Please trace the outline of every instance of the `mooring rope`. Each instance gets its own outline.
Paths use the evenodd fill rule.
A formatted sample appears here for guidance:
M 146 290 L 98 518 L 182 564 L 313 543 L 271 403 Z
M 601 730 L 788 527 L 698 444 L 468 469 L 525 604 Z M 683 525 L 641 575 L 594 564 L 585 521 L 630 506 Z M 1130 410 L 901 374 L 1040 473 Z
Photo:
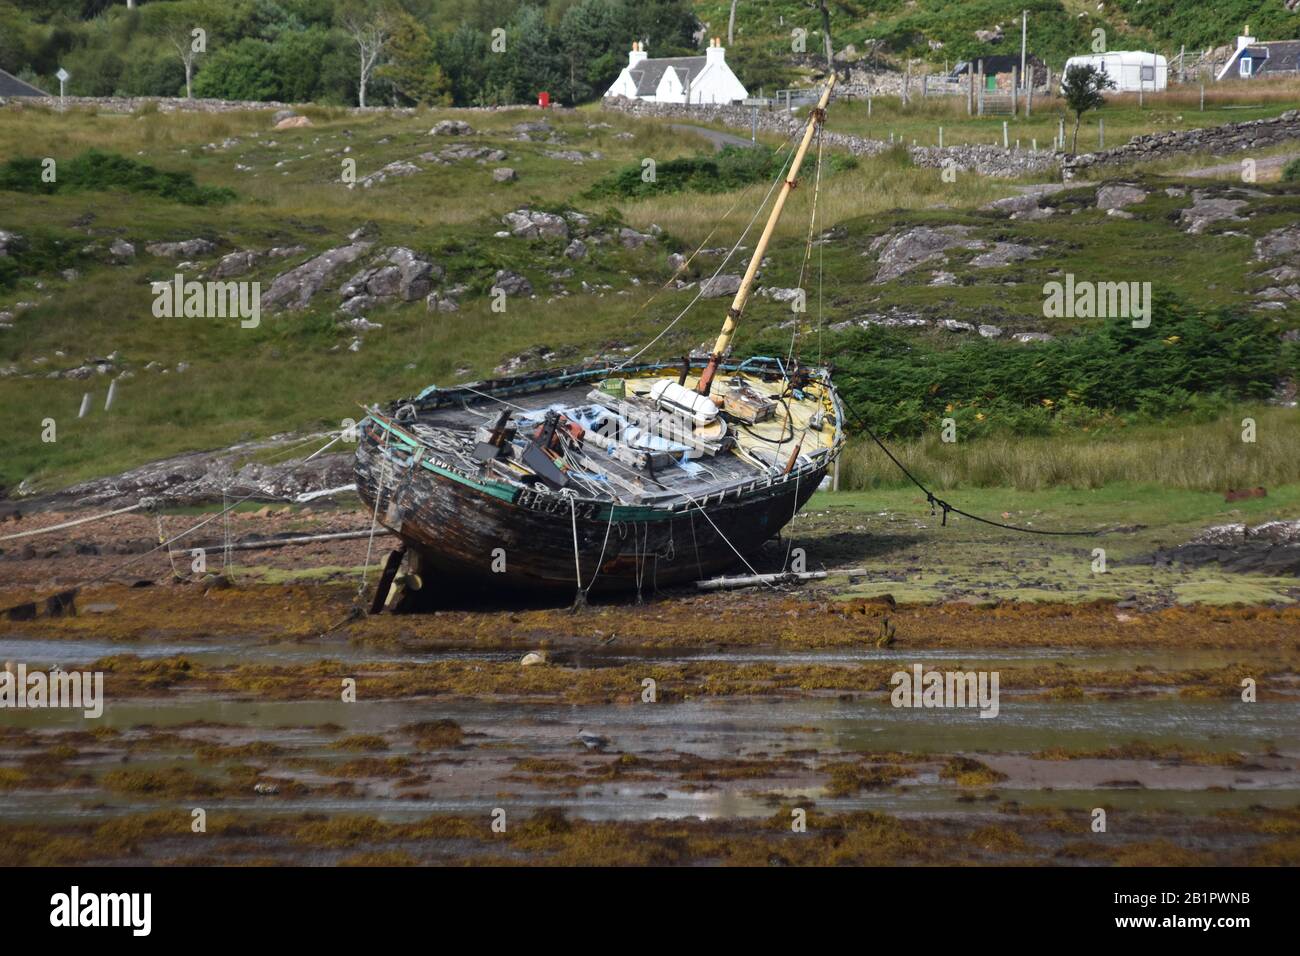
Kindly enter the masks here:
M 1015 532 L 1051 536 L 1095 537 L 1104 534 L 1102 530 L 1067 531 L 1038 529 L 1012 525 L 979 516 L 965 511 L 938 497 L 912 474 L 889 449 L 874 432 L 858 412 L 841 396 L 841 403 L 874 442 L 900 471 L 919 489 L 924 493 L 934 516 L 936 507 L 942 511 L 941 526 L 946 526 L 948 514 L 953 513 L 977 522 Z
M 147 497 L 133 505 L 105 513 L 81 518 L 46 527 L 0 536 L 0 541 L 13 540 L 43 534 L 109 518 L 141 509 L 152 509 L 156 504 L 156 499 Z
M 168 538 L 149 550 L 130 557 L 113 569 L 91 578 L 83 580 L 64 590 L 77 590 L 104 580 L 119 572 L 136 564 L 148 557 L 165 548 L 170 549 L 170 545 L 200 529 L 212 521 L 223 516 L 244 502 L 258 495 L 256 490 L 235 501 L 218 513 L 206 517 L 189 528 Z M 336 436 L 311 455 L 293 467 L 291 471 L 301 467 L 316 458 L 334 444 L 341 439 L 341 434 Z M 269 460 L 274 461 L 277 456 Z

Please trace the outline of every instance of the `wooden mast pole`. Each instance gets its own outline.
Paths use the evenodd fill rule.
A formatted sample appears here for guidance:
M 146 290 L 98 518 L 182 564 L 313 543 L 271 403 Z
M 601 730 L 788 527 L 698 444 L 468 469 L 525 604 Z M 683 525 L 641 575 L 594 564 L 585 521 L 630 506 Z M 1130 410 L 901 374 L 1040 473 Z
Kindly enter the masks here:
M 718 367 L 730 344 L 740 317 L 754 282 L 757 272 L 788 197 L 795 187 L 798 173 L 817 127 L 825 119 L 825 112 L 836 77 L 832 71 L 817 105 L 811 112 L 809 122 L 801 143 L 794 157 L 786 180 L 782 186 L 739 288 L 729 309 L 721 331 L 697 387 L 699 394 L 708 395 Z

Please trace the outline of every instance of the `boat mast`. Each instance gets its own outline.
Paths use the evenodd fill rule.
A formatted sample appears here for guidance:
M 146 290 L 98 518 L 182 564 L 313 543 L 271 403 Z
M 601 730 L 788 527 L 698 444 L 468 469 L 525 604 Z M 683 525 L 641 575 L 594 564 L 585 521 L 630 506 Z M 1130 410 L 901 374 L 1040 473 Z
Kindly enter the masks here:
M 817 105 L 811 112 L 809 122 L 801 143 L 793 159 L 788 176 L 776 199 L 768 220 L 751 258 L 746 272 L 725 319 L 722 329 L 697 386 L 697 391 L 702 395 L 708 395 L 718 367 L 730 344 L 758 270 L 789 194 L 793 191 L 802 162 L 818 126 L 825 119 L 825 112 L 836 77 L 832 71 Z

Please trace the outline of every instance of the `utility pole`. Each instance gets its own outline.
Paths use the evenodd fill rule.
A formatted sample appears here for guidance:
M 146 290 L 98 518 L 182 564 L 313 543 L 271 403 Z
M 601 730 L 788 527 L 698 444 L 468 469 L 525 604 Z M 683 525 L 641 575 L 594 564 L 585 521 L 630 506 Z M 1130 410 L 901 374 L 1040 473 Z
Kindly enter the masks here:
M 1024 82 L 1026 71 L 1026 54 L 1027 32 L 1027 9 L 1022 12 L 1022 41 L 1020 71 L 1020 80 Z

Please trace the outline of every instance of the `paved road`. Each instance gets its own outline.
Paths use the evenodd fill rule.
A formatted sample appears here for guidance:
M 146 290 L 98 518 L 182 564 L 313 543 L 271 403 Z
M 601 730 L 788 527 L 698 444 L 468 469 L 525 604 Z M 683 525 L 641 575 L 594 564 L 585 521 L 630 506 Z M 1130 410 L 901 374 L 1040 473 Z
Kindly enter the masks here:
M 1186 172 L 1182 175 L 1201 178 L 1214 178 L 1224 176 L 1240 175 L 1242 168 L 1240 159 L 1233 162 L 1195 169 Z M 1256 174 L 1279 170 L 1290 160 L 1300 157 L 1300 153 L 1289 153 L 1257 158 L 1256 163 Z
M 719 150 L 728 145 L 747 147 L 753 145 L 750 139 L 733 134 L 709 128 L 687 124 L 670 124 L 672 129 L 701 136 L 713 143 L 715 150 Z

